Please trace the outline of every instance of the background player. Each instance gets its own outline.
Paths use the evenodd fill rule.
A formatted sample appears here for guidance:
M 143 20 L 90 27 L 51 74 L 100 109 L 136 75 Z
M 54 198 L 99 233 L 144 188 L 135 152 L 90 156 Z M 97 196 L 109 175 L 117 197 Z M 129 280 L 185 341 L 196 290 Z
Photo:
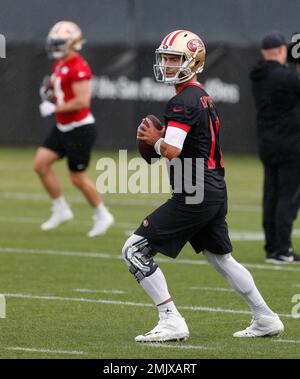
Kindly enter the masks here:
M 83 193 L 87 200 L 94 209 L 93 219 L 94 223 L 92 228 L 88 234 L 89 238 L 104 234 L 114 221 L 113 217 L 101 200 L 94 183 L 90 180 L 86 173 L 90 158 L 91 152 L 96 136 L 95 120 L 90 111 L 91 93 L 91 72 L 87 63 L 77 52 L 81 50 L 83 42 L 81 30 L 74 22 L 62 21 L 55 24 L 49 32 L 47 40 L 47 50 L 50 57 L 55 59 L 52 76 L 48 83 L 44 81 L 40 92 L 44 100 L 40 105 L 40 112 L 43 117 L 56 113 L 56 124 L 42 145 L 38 148 L 34 164 L 34 168 L 53 201 L 51 218 L 41 225 L 42 230 L 50 230 L 73 218 L 73 214 L 61 191 L 58 178 L 52 169 L 52 164 L 63 157 L 67 157 L 71 182 Z M 48 101 L 53 93 L 54 103 Z
M 183 30 L 173 32 L 165 37 L 156 52 L 157 62 L 153 69 L 157 81 L 174 85 L 177 93 L 166 105 L 165 114 L 166 130 L 159 131 L 153 125 L 151 120 L 147 119 L 148 126 L 143 121 L 138 128 L 137 138 L 153 146 L 158 154 L 170 160 L 177 158 L 182 164 L 186 158 L 192 159 L 192 171 L 185 170 L 183 163 L 181 172 L 175 170 L 171 178 L 173 197 L 144 219 L 143 223 L 125 243 L 122 252 L 130 271 L 158 307 L 159 321 L 156 327 L 149 332 L 134 339 L 138 342 L 179 340 L 188 338 L 189 331 L 185 321 L 178 311 L 170 295 L 164 275 L 153 259 L 158 251 L 175 259 L 187 241 L 190 242 L 196 253 L 203 251 L 209 263 L 228 280 L 233 287 L 245 300 L 253 313 L 253 319 L 249 327 L 234 334 L 235 337 L 253 337 L 278 334 L 285 328 L 278 316 L 267 305 L 257 289 L 250 273 L 231 256 L 232 249 L 225 218 L 227 211 L 227 196 L 224 178 L 224 166 L 219 143 L 219 134 L 220 122 L 213 102 L 201 84 L 197 82 L 196 74 L 202 72 L 205 59 L 205 47 L 200 38 L 191 32 Z M 197 204 L 188 204 L 188 192 L 175 192 L 176 175 L 180 173 L 184 183 L 191 182 L 197 177 L 197 158 L 204 158 L 204 200 Z

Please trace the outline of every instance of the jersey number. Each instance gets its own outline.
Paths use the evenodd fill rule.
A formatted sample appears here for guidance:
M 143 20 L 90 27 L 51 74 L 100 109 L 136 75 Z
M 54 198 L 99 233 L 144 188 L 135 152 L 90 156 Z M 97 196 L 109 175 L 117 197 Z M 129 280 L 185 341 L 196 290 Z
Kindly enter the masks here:
M 57 100 L 57 104 L 60 105 L 64 103 L 64 93 L 61 86 L 61 77 L 55 77 L 54 82 L 54 93 Z

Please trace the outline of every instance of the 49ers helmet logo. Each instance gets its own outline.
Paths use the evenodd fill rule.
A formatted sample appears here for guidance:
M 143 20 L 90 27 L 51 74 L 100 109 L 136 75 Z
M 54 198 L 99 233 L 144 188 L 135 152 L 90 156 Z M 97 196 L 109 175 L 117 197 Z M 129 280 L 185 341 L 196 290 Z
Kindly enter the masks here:
M 194 39 L 190 40 L 187 44 L 188 49 L 193 52 L 195 52 L 201 48 L 201 49 L 205 47 L 204 46 L 203 42 L 199 39 Z

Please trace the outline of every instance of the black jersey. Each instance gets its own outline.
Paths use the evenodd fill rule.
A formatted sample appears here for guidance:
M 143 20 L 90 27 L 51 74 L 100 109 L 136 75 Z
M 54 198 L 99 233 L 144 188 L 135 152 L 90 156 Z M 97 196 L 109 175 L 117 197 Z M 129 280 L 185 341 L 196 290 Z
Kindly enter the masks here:
M 251 72 L 250 77 L 252 81 L 252 89 L 257 110 L 257 137 L 260 157 L 266 164 L 274 164 L 288 162 L 292 162 L 299 165 L 300 159 L 300 80 L 299 75 L 290 68 L 275 61 L 268 61 L 262 60 L 256 65 Z
M 180 128 L 186 131 L 187 135 L 181 153 L 178 158 L 182 161 L 182 180 L 190 181 L 191 179 L 195 184 L 197 158 L 203 158 L 204 162 L 204 202 L 213 203 L 219 203 L 225 200 L 226 194 L 226 187 L 224 179 L 224 165 L 219 142 L 219 137 L 220 121 L 214 103 L 201 84 L 197 82 L 187 82 L 178 87 L 177 94 L 167 103 L 164 116 L 166 125 Z M 185 158 L 189 158 L 192 163 L 192 170 L 186 170 L 184 163 Z M 170 179 L 171 185 L 174 191 L 175 174 L 171 172 Z M 180 198 L 180 194 L 174 194 Z M 182 195 L 186 196 L 185 190 Z M 187 177 L 190 176 L 192 171 L 192 178 Z

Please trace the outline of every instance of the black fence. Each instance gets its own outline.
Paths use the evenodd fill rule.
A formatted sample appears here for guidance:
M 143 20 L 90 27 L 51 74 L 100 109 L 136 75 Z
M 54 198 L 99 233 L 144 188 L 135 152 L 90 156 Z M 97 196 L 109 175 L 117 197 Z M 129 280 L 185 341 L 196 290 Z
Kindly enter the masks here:
M 153 76 L 154 46 L 149 46 L 133 48 L 115 45 L 111 46 L 85 47 L 83 54 L 90 64 L 93 72 L 93 100 L 92 109 L 97 121 L 98 130 L 97 147 L 105 149 L 135 148 L 136 128 L 141 118 L 148 114 L 153 114 L 162 119 L 164 105 L 174 92 L 173 87 L 156 83 Z M 259 50 L 255 48 L 222 46 L 207 46 L 208 53 L 204 72 L 198 78 L 204 85 L 216 104 L 221 120 L 221 138 L 223 150 L 233 152 L 256 152 L 255 121 L 255 112 L 248 75 L 251 67 L 259 57 Z M 44 75 L 51 72 L 51 63 L 48 59 L 42 46 L 24 44 L 7 47 L 7 58 L 1 60 L 1 84 L 0 89 L 1 103 L 0 107 L 1 115 L 0 144 L 21 145 L 38 145 L 43 139 L 55 118 L 42 119 L 39 114 L 39 86 Z

